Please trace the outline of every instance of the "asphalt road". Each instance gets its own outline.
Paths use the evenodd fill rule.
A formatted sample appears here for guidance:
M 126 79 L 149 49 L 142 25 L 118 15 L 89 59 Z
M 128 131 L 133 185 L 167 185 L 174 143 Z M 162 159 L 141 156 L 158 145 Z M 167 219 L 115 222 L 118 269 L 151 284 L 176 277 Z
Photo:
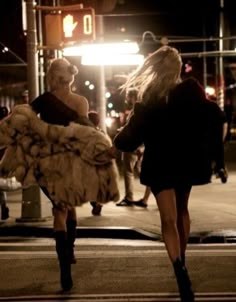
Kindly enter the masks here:
M 50 239 L 6 238 L 2 238 L 0 244 L 0 270 L 1 274 L 0 291 L 0 301 L 51 301 L 68 300 L 84 302 L 96 301 L 117 302 L 123 301 L 136 302 L 179 301 L 173 271 L 164 247 L 162 243 L 152 241 L 130 240 L 76 239 L 76 250 L 77 264 L 73 266 L 74 287 L 70 294 L 61 295 L 60 290 L 57 261 L 54 249 L 54 241 Z M 236 244 L 212 245 L 189 245 L 187 256 L 187 263 L 196 295 L 196 301 L 236 301 Z

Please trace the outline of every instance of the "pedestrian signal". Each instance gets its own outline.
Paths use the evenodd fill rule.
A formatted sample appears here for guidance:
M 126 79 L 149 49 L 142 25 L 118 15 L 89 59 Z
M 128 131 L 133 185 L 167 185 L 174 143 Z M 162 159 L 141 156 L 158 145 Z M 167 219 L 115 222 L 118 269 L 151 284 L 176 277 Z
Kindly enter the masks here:
M 72 9 L 67 9 L 59 11 L 55 14 L 48 14 L 45 16 L 46 46 L 55 48 L 63 46 L 65 44 L 77 43 L 82 42 L 87 42 L 95 40 L 95 13 L 93 8 L 76 8 L 74 9 L 70 7 Z
M 63 35 L 62 39 L 64 43 L 70 42 L 85 41 L 90 41 L 95 39 L 95 17 L 94 10 L 91 8 L 86 8 L 82 9 L 73 11 L 62 11 L 61 15 L 62 21 L 62 35 Z

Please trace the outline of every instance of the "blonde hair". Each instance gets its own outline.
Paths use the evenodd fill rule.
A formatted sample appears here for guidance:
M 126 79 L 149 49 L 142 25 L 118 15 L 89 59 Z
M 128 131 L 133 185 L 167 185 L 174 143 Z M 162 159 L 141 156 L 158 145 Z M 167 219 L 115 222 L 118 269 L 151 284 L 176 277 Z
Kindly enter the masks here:
M 128 78 L 126 83 L 122 87 L 123 90 L 127 91 L 132 88 L 136 88 L 138 91 L 138 101 L 145 102 L 149 100 L 150 95 L 155 95 L 158 97 L 162 97 L 168 95 L 168 93 L 176 84 L 180 82 L 180 76 L 182 65 L 182 61 L 177 49 L 169 46 L 163 46 L 153 53 L 146 58 L 143 64 L 132 73 Z
M 78 73 L 78 68 L 74 65 L 70 64 L 70 62 L 64 58 L 60 58 L 58 59 L 54 59 L 51 63 L 48 70 L 47 75 L 47 81 L 50 88 L 50 90 L 54 90 L 61 87 L 61 86 L 70 85 L 72 84 L 74 80 L 74 76 Z

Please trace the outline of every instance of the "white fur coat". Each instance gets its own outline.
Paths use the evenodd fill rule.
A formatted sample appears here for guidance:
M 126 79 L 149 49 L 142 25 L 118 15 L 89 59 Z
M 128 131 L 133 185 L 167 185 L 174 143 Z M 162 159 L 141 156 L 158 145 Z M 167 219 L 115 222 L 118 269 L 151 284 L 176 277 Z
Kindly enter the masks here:
M 73 123 L 66 127 L 57 125 L 53 125 L 46 123 L 38 118 L 29 105 L 19 105 L 14 108 L 12 113 L 0 123 L 0 148 L 7 147 L 4 155 L 0 163 L 0 176 L 7 177 L 15 176 L 18 181 L 25 187 L 36 184 L 45 187 L 48 191 L 50 198 L 54 203 L 63 206 L 78 206 L 89 201 L 97 201 L 101 203 L 105 203 L 109 201 L 116 201 L 119 199 L 118 180 L 118 172 L 115 160 L 110 157 L 107 151 L 111 146 L 111 140 L 104 134 L 94 128 Z

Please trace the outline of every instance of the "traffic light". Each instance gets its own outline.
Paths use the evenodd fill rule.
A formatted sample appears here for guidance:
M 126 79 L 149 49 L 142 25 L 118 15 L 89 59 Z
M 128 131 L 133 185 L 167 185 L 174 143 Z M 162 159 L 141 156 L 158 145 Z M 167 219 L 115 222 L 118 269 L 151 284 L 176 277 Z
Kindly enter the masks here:
M 45 37 L 46 47 L 52 47 L 56 48 L 61 47 L 67 44 L 82 42 L 87 42 L 91 41 L 95 39 L 95 13 L 93 8 L 77 8 L 73 9 L 71 5 L 68 10 L 66 6 L 58 12 L 50 13 L 45 15 Z

